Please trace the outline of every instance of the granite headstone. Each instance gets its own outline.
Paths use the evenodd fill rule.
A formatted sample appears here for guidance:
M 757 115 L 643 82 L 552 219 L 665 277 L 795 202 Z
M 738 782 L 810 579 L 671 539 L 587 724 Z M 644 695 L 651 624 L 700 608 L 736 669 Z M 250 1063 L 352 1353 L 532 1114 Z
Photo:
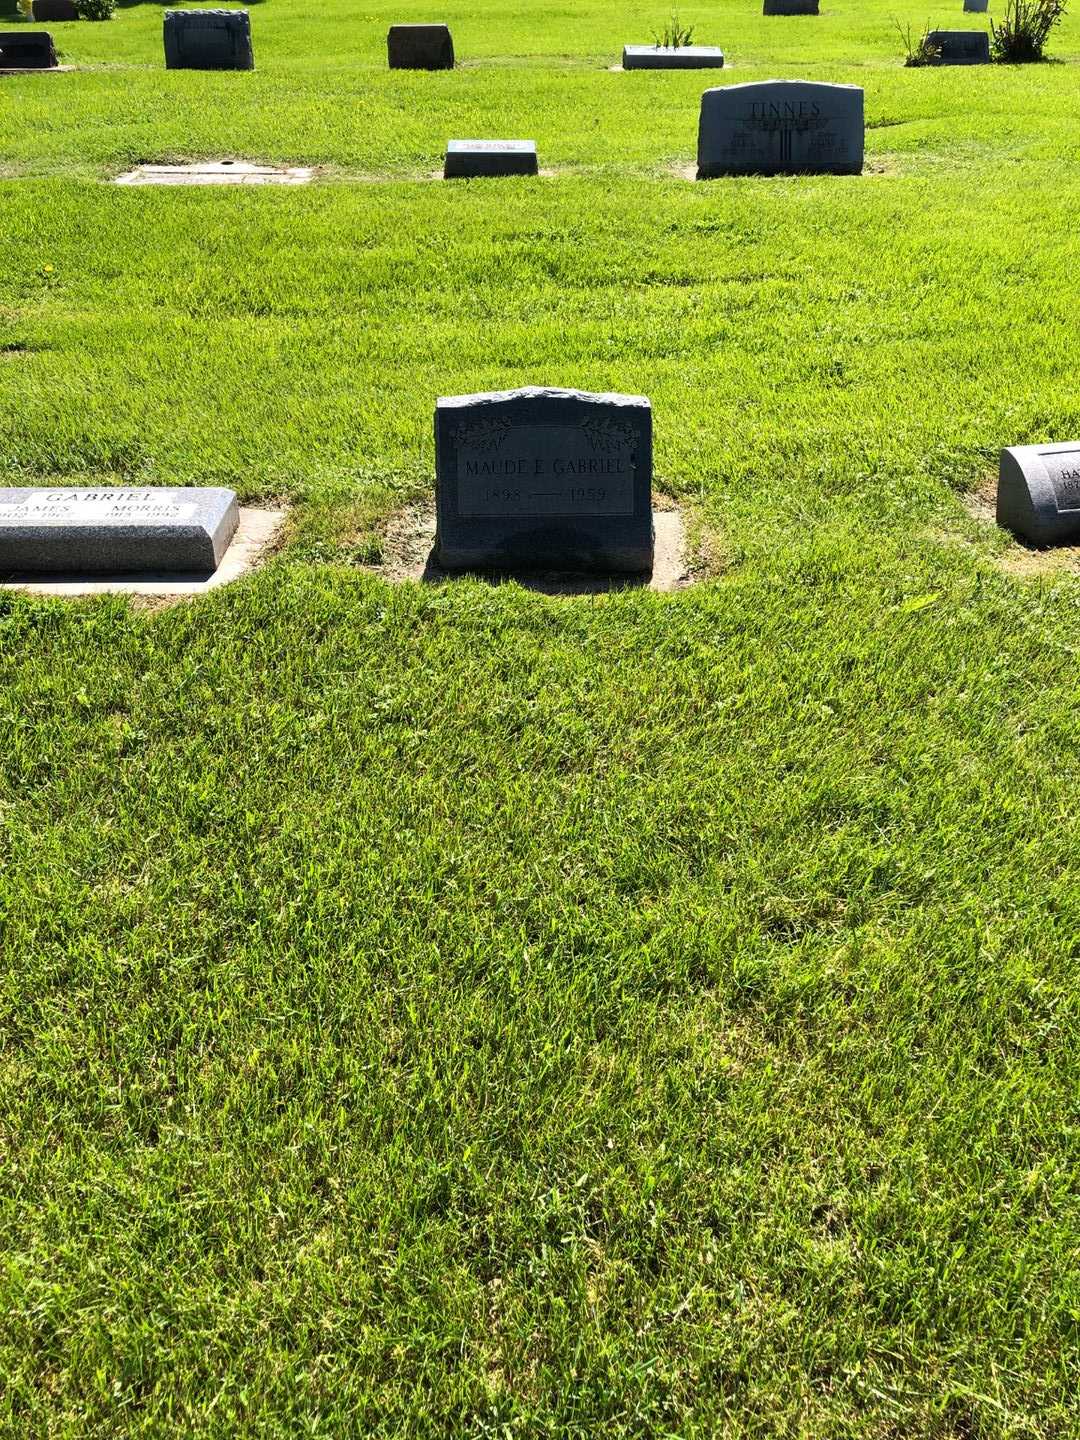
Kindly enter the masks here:
M 729 175 L 762 175 L 818 173 L 857 174 L 862 172 L 864 152 L 864 91 L 852 85 L 802 81 L 767 81 L 707 89 L 702 96 L 698 144 L 698 179 Z
M 1001 452 L 996 511 L 997 522 L 1034 546 L 1080 542 L 1080 441 L 1061 444 L 1008 447 Z
M 936 30 L 928 33 L 926 38 L 928 44 L 937 48 L 940 53 L 932 63 L 938 65 L 969 65 L 990 63 L 990 52 L 989 35 L 984 31 L 959 30 L 955 31 Z
M 439 398 L 435 413 L 437 528 L 435 560 L 446 569 L 542 569 L 559 571 L 644 573 L 653 563 L 651 406 L 645 397 L 526 387 L 521 390 Z
M 390 27 L 387 37 L 388 68 L 432 70 L 453 69 L 455 64 L 454 48 L 449 28 L 444 24 L 395 24 Z
M 778 15 L 787 16 L 796 15 L 819 15 L 819 0 L 764 0 L 763 15 Z
M 218 488 L 49 487 L 0 489 L 0 575 L 78 575 L 171 573 L 204 574 L 215 571 L 239 524 L 235 492 Z
M 964 0 L 964 11 L 967 13 L 985 13 L 988 9 L 988 0 Z
M 32 0 L 31 10 L 33 21 L 38 22 L 70 22 L 77 21 L 79 17 L 74 0 Z
M 59 61 L 49 32 L 20 31 L 22 32 L 0 32 L 0 70 L 33 70 L 57 68 Z
M 536 141 L 450 140 L 448 144 L 444 164 L 444 178 L 475 178 L 539 174 Z
M 164 11 L 164 43 L 166 69 L 184 68 L 208 70 L 253 70 L 254 64 L 249 13 L 244 10 L 207 9 L 203 10 L 175 10 Z
M 717 47 L 694 45 L 675 47 L 666 47 L 639 45 L 629 45 L 623 49 L 622 66 L 624 70 L 684 69 L 722 68 L 724 64 L 724 51 Z

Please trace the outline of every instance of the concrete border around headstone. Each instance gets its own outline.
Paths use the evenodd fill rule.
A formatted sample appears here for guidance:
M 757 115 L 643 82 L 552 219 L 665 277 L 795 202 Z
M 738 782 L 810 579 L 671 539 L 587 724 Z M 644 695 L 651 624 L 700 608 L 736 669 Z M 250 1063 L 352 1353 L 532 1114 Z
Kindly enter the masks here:
M 696 45 L 677 47 L 662 47 L 642 45 L 628 45 L 623 48 L 622 67 L 623 71 L 640 70 L 680 70 L 724 67 L 725 60 L 724 51 L 720 47 Z

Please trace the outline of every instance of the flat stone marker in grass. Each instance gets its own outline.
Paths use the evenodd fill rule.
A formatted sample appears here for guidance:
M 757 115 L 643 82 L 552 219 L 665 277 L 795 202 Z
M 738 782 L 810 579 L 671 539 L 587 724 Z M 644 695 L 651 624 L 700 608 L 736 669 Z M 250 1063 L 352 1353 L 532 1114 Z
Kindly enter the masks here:
M 767 16 L 774 15 L 782 16 L 805 15 L 819 15 L 819 0 L 764 0 L 763 14 Z
M 698 141 L 698 179 L 732 175 L 822 174 L 860 174 L 864 156 L 864 91 L 858 86 L 805 81 L 767 81 L 708 89 L 702 97 Z
M 77 21 L 79 17 L 73 0 L 32 0 L 31 13 L 34 21 L 40 23 L 60 22 L 60 23 Z
M 215 571 L 238 525 L 238 510 L 234 491 L 216 488 L 120 488 L 51 487 L 0 489 L 0 576 L 44 575 L 205 574 Z
M 58 59 L 51 36 L 48 32 L 22 31 L 0 33 L 0 71 L 56 69 L 58 65 Z
M 526 387 L 521 390 L 439 398 L 435 416 L 437 529 L 435 558 L 443 569 L 525 569 L 589 573 L 648 573 L 653 562 L 651 405 L 645 397 Z
M 253 70 L 254 64 L 249 13 L 244 10 L 207 9 L 203 10 L 165 10 L 164 43 L 166 69 L 186 68 L 208 70 Z
M 395 24 L 390 27 L 387 37 L 388 68 L 431 70 L 453 69 L 455 64 L 454 48 L 449 28 L 444 24 Z
M 1045 546 L 1080 542 L 1080 441 L 1060 444 L 1010 447 L 1001 452 L 996 510 L 997 522 L 1031 544 Z
M 622 66 L 624 70 L 694 69 L 705 68 L 722 68 L 724 64 L 724 51 L 717 47 L 694 45 L 668 48 L 642 45 L 629 45 L 623 49 Z
M 536 142 L 529 140 L 452 140 L 448 142 L 444 163 L 444 178 L 476 178 L 538 174 L 538 160 Z
M 986 13 L 988 9 L 988 0 L 964 0 L 964 11 L 968 13 Z
M 126 186 L 159 185 L 171 186 L 212 185 L 298 185 L 310 183 L 314 172 L 306 167 L 285 168 L 255 165 L 247 162 L 225 160 L 213 162 L 198 162 L 188 165 L 143 165 L 117 177 L 114 183 Z
M 936 30 L 928 33 L 926 41 L 940 49 L 940 56 L 931 63 L 938 65 L 969 65 L 990 63 L 990 52 L 989 35 L 984 31 L 959 30 L 955 31 Z

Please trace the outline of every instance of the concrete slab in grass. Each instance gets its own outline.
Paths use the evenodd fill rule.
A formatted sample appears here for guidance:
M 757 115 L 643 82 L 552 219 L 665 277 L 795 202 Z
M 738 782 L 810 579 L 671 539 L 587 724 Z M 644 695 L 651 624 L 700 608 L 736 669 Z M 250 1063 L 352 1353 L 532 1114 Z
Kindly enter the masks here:
M 142 165 L 116 178 L 115 183 L 125 185 L 300 185 L 308 183 L 313 177 L 313 170 L 305 167 L 284 168 L 254 164 L 242 161 L 225 160 L 214 162 L 197 162 L 185 165 Z

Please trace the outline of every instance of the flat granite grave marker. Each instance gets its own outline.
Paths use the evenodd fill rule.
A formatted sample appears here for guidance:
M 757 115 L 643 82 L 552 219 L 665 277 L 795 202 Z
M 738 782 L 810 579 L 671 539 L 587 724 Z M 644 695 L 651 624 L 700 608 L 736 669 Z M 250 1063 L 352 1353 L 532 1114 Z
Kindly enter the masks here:
M 970 31 L 962 30 L 952 31 L 936 30 L 928 33 L 926 39 L 928 44 L 937 47 L 941 54 L 930 63 L 938 65 L 990 64 L 990 52 L 989 35 L 984 31 Z
M 35 22 L 72 22 L 77 21 L 79 17 L 74 0 L 32 0 L 31 11 L 32 17 Z
M 985 13 L 988 9 L 988 0 L 964 0 L 964 11 L 967 13 Z
M 651 405 L 646 397 L 538 388 L 439 398 L 435 415 L 437 528 L 435 558 L 443 569 L 538 569 L 558 571 L 643 573 L 651 570 L 653 561 Z
M 642 45 L 630 45 L 623 48 L 622 64 L 623 70 L 640 70 L 722 68 L 724 64 L 724 51 L 717 47 L 693 45 L 668 48 Z
M 764 0 L 763 14 L 767 16 L 819 15 L 819 0 Z
M 708 179 L 728 175 L 763 175 L 819 173 L 860 174 L 864 156 L 864 91 L 854 85 L 799 81 L 767 81 L 713 88 L 704 92 L 701 104 L 698 144 L 698 179 Z
M 45 488 L 0 488 L 0 575 L 206 574 L 216 570 L 238 525 L 238 510 L 234 491 L 218 488 L 49 487 Z
M 537 142 L 524 140 L 504 141 L 452 140 L 448 142 L 444 163 L 444 178 L 476 178 L 538 174 Z
M 49 32 L 0 32 L 0 70 L 36 70 L 57 68 L 59 61 Z
M 996 510 L 997 522 L 1020 538 L 1038 546 L 1080 542 L 1080 441 L 1060 444 L 1008 447 L 1001 452 Z
M 455 64 L 454 48 L 449 28 L 444 24 L 395 24 L 390 27 L 387 37 L 388 68 L 432 70 L 453 69 Z
M 254 64 L 249 13 L 244 10 L 209 9 L 197 10 L 165 10 L 164 19 L 164 44 L 166 69 L 185 68 L 208 70 L 253 70 Z

